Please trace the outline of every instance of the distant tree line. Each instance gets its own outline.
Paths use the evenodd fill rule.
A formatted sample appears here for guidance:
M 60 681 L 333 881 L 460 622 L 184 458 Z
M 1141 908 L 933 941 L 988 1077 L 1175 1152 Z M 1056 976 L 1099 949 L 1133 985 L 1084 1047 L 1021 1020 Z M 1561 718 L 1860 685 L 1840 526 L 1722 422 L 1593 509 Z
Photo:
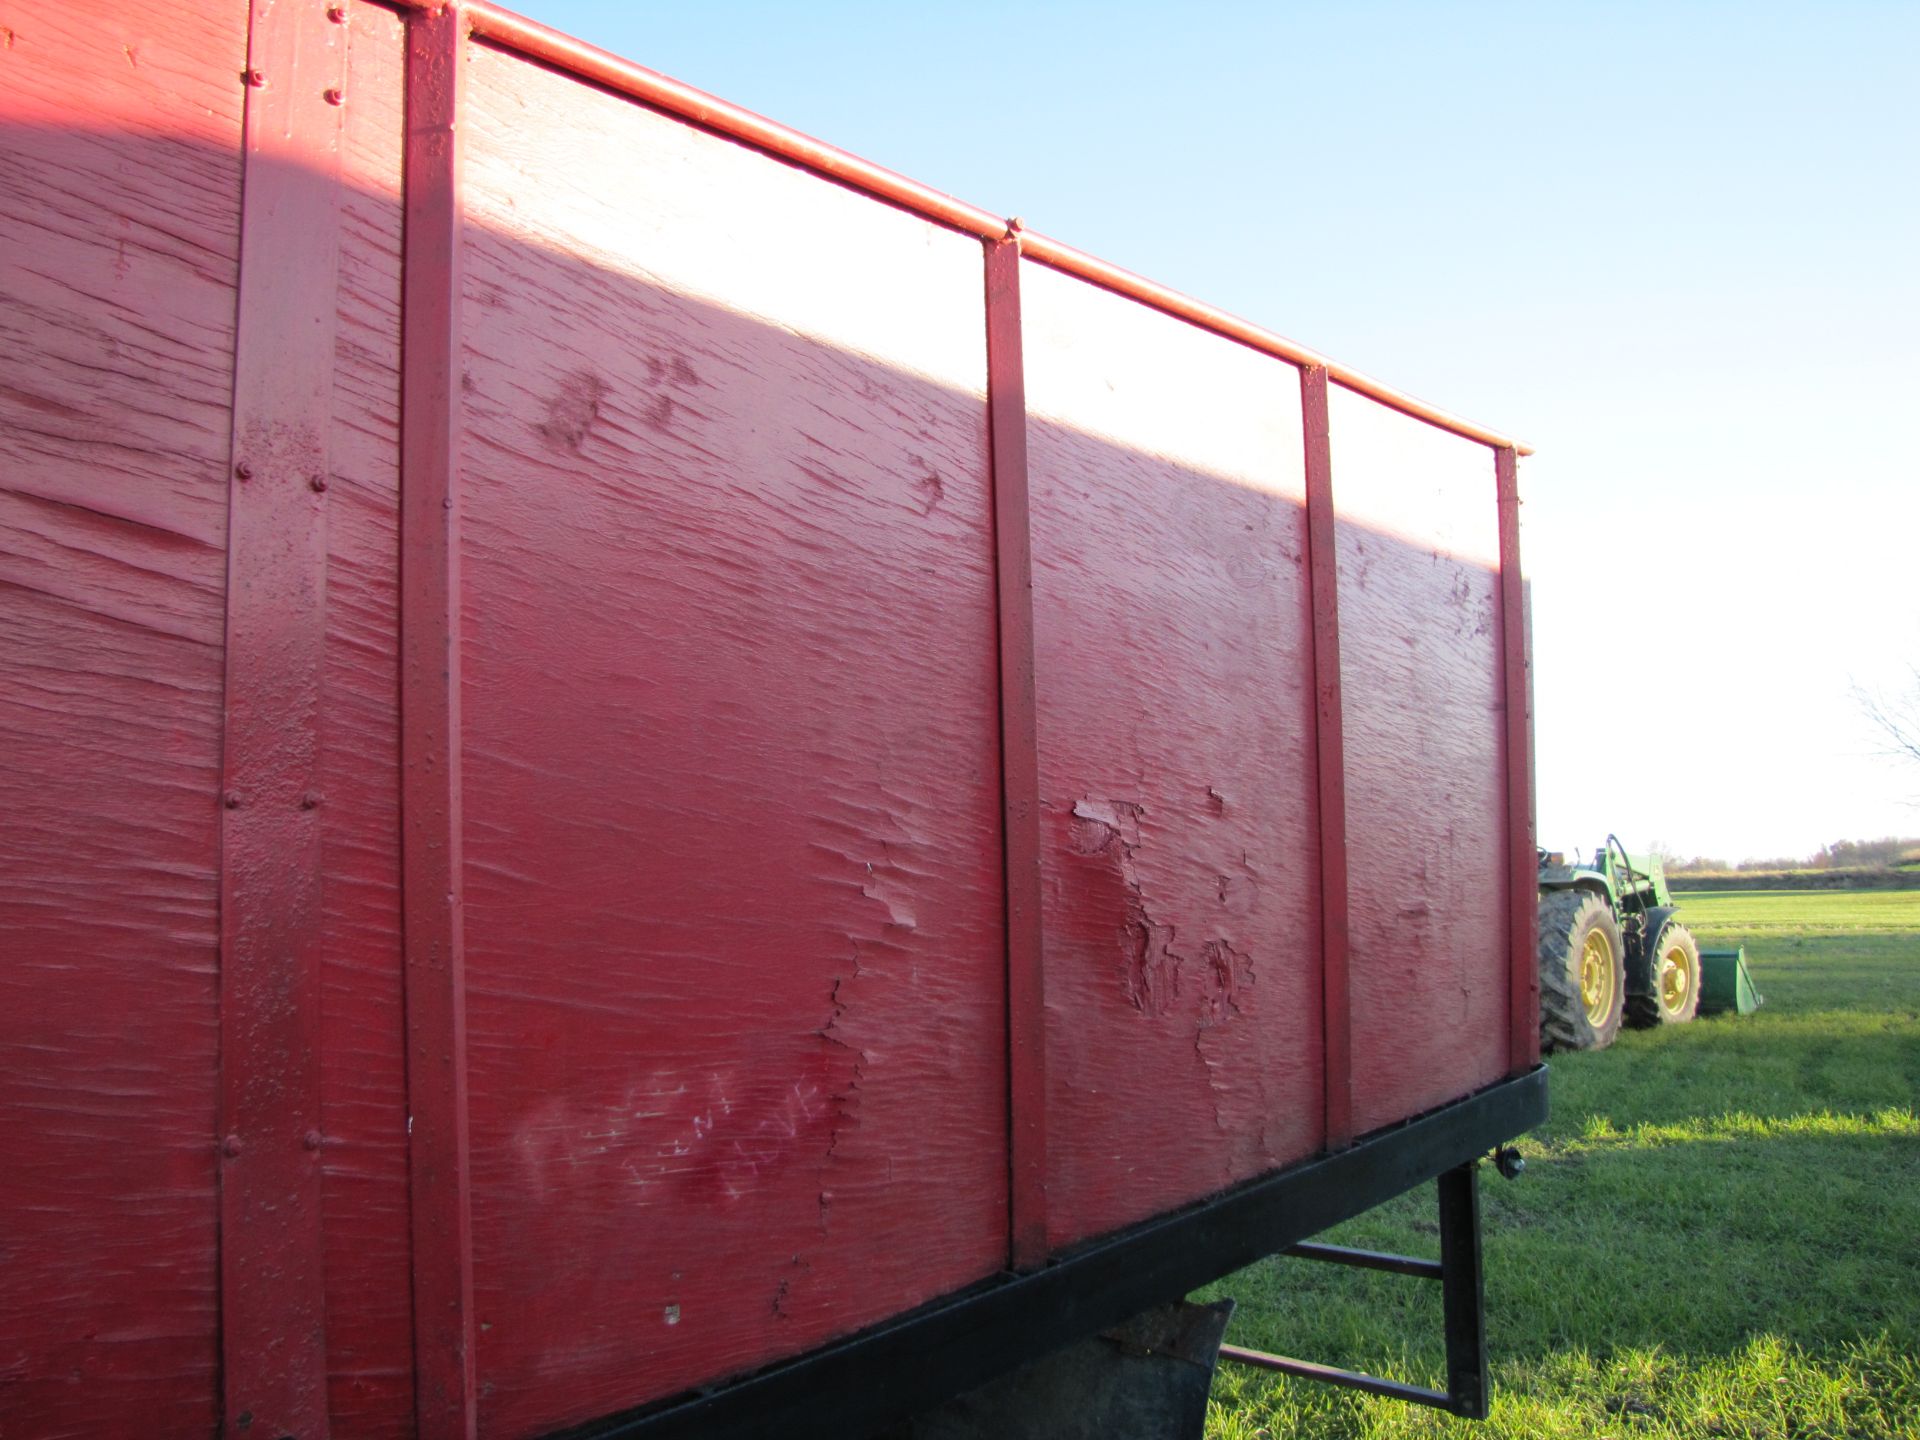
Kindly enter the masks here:
M 1835 840 L 1810 856 L 1752 859 L 1733 863 L 1705 856 L 1681 857 L 1659 846 L 1654 847 L 1670 873 L 1732 873 L 1756 871 L 1883 869 L 1920 865 L 1920 837 L 1885 837 L 1873 840 Z

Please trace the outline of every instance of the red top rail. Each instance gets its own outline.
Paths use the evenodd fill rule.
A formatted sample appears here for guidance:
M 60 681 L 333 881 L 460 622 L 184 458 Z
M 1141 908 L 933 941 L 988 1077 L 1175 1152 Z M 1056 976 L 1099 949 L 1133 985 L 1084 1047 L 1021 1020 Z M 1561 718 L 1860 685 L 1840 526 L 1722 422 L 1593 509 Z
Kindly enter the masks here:
M 1420 400 L 1264 328 L 1007 220 L 745 109 L 482 0 L 457 5 L 473 35 L 688 120 L 958 230 L 992 241 L 1015 234 L 1025 256 L 1295 365 L 1324 367 L 1331 381 L 1411 417 L 1488 446 L 1530 455 L 1532 447 Z M 410 8 L 444 8 L 418 0 L 399 0 Z

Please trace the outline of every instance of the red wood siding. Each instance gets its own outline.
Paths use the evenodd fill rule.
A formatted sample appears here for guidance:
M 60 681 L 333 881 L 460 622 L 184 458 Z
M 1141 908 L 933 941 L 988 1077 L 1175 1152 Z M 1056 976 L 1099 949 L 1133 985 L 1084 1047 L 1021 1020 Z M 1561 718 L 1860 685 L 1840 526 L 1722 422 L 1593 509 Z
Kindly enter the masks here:
M 1496 594 L 1498 542 L 1493 469 L 1488 451 L 1337 387 L 1329 397 L 1338 554 L 1351 904 L 1350 976 L 1355 1130 L 1363 1134 L 1490 1083 L 1506 1070 L 1508 977 L 1500 629 Z
M 464 842 L 481 1431 L 511 1435 L 606 1411 L 796 1351 L 989 1274 L 1006 1260 L 1005 965 L 981 246 L 523 62 L 476 48 L 469 83 L 465 453 L 461 479 Z
M 1057 1246 L 1124 1225 L 1313 1152 L 1323 1132 L 1315 758 L 1302 444 L 1296 370 L 1037 264 L 1022 275 L 1028 386 L 1048 1025 L 1050 1237 Z
M 319 769 L 323 852 L 323 1203 L 326 1237 L 329 1393 L 334 1434 L 374 1439 L 411 1434 L 414 1410 L 407 1183 L 407 1103 L 402 996 L 397 672 L 401 175 L 403 50 L 400 18 L 373 5 L 355 4 L 351 14 L 331 439 L 332 472 L 327 497 L 327 623 Z
M 32 1436 L 212 1432 L 217 1413 L 217 895 L 226 513 L 239 206 L 244 5 L 182 6 L 165 16 L 132 17 L 114 3 L 15 6 L 0 60 L 0 519 L 0 980 L 0 1131 L 8 1137 L 0 1206 L 0 1428 Z

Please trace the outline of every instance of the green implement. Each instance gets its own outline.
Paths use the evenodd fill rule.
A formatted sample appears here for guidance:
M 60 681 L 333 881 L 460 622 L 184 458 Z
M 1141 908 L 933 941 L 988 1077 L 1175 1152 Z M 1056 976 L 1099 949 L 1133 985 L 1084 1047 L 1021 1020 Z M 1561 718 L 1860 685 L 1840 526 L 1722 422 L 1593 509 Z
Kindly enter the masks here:
M 1702 1015 L 1731 1013 L 1743 1016 L 1753 1013 L 1764 1001 L 1764 996 L 1756 988 L 1747 967 L 1744 946 L 1729 948 L 1702 949 L 1699 953 L 1703 971 L 1699 1010 Z

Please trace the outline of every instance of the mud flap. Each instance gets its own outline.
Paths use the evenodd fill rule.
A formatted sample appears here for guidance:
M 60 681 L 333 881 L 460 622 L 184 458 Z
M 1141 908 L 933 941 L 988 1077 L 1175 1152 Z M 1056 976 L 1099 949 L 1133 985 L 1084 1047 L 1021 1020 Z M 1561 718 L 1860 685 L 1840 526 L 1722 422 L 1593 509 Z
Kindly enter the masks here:
M 1229 1299 L 1202 1306 L 1182 1301 L 1145 1311 L 1122 1325 L 1048 1355 L 883 1433 L 877 1440 L 1201 1440 L 1216 1357 L 1235 1303 Z

